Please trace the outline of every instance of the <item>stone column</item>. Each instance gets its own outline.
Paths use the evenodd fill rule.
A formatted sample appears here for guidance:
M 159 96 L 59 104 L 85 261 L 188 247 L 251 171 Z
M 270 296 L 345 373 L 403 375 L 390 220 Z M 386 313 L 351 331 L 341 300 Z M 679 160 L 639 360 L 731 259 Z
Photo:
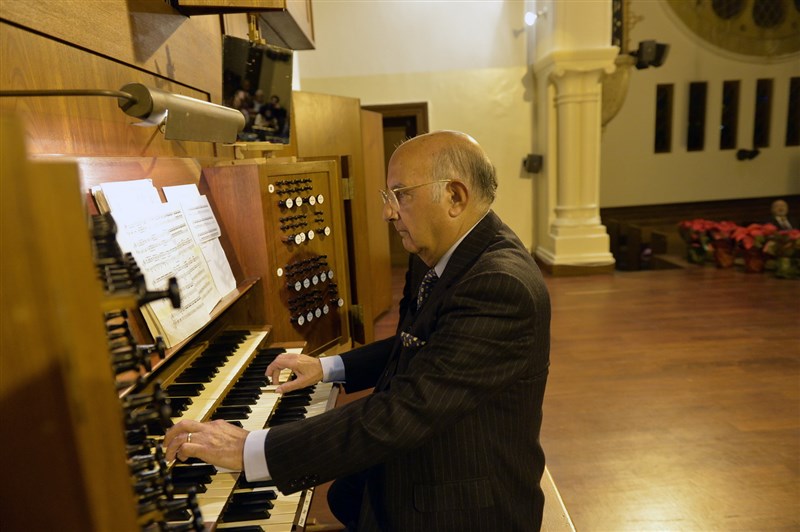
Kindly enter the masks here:
M 555 174 L 550 186 L 555 186 L 554 203 L 547 237 L 539 242 L 535 254 L 545 269 L 555 274 L 606 272 L 613 270 L 614 259 L 609 250 L 609 239 L 605 228 L 601 223 L 599 212 L 600 150 L 602 120 L 602 79 L 605 74 L 613 72 L 617 47 L 582 50 L 559 50 L 545 56 L 535 66 L 539 89 L 546 90 L 549 83 L 554 86 L 546 112 L 556 115 L 549 122 L 555 129 L 553 137 L 555 143 L 548 151 L 551 161 L 550 168 Z

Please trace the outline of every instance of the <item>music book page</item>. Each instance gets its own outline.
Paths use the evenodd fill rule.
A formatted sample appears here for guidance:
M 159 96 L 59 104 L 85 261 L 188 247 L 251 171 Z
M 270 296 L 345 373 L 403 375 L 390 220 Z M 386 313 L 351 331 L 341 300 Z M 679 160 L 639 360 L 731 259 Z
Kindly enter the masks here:
M 101 191 L 117 224 L 117 241 L 123 252 L 131 252 L 144 276 L 148 290 L 165 290 L 170 277 L 177 278 L 181 299 L 181 307 L 175 310 L 168 299 L 157 300 L 142 307 L 142 313 L 154 336 L 161 336 L 169 347 L 181 342 L 204 326 L 210 319 L 210 313 L 222 297 L 217 289 L 202 250 L 197 243 L 183 210 L 179 204 L 162 203 L 157 191 L 150 180 L 105 183 L 101 185 Z M 206 234 L 214 230 L 203 229 Z
M 197 186 L 192 184 L 162 188 L 169 203 L 176 203 L 180 204 L 196 242 L 200 247 L 207 263 L 216 287 L 221 295 L 225 295 L 236 289 L 236 282 L 229 263 L 219 240 L 222 233 L 206 196 L 200 195 Z
M 173 309 L 169 300 L 163 299 L 144 305 L 148 312 L 143 312 L 149 325 L 154 326 L 162 335 L 168 347 L 179 343 L 204 326 L 210 320 L 210 313 L 221 298 L 213 282 L 202 252 L 195 242 L 185 218 L 180 208 L 169 204 L 150 205 L 137 212 L 121 211 L 115 218 L 120 232 L 125 233 L 128 249 L 122 249 L 132 253 L 144 275 L 148 290 L 165 290 L 169 277 L 176 277 L 181 297 L 181 308 Z

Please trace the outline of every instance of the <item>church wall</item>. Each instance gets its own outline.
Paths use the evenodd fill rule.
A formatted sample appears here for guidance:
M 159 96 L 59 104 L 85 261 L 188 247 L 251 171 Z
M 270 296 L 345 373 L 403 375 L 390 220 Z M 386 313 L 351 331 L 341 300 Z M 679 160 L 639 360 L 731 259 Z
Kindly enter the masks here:
M 608 207 L 689 202 L 800 194 L 800 147 L 785 147 L 785 141 L 789 83 L 790 78 L 800 76 L 800 53 L 791 57 L 755 58 L 724 51 L 702 40 L 689 31 L 664 2 L 633 0 L 630 11 L 642 19 L 631 30 L 630 45 L 634 50 L 640 40 L 653 39 L 671 46 L 666 62 L 662 67 L 633 71 L 626 101 L 619 113 L 606 127 L 603 135 L 600 192 L 601 207 Z M 774 79 L 774 88 L 769 147 L 760 149 L 760 154 L 753 160 L 737 161 L 736 150 L 752 148 L 756 80 L 762 78 Z M 708 82 L 704 150 L 688 152 L 686 146 L 689 83 L 700 81 Z M 722 83 L 728 80 L 739 80 L 741 84 L 737 149 L 719 149 L 719 128 L 721 113 Z M 668 153 L 654 153 L 655 100 L 657 84 L 674 84 L 672 151 Z
M 350 2 L 317 2 L 315 6 L 315 27 L 317 50 L 297 52 L 301 90 L 360 98 L 362 105 L 428 102 L 430 129 L 456 129 L 472 134 L 487 152 L 498 170 L 499 188 L 494 210 L 513 228 L 528 247 L 532 247 L 532 178 L 522 169 L 522 158 L 532 150 L 532 79 L 526 65 L 522 2 L 446 2 L 442 3 Z

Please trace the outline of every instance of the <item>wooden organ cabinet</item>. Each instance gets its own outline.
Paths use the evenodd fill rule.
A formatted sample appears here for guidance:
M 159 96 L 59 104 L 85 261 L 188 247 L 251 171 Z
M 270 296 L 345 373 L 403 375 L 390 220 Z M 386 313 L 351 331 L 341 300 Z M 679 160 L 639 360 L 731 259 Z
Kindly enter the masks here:
M 208 178 L 204 184 L 209 189 L 211 200 L 223 223 L 243 223 L 247 230 L 227 232 L 232 245 L 235 249 L 245 249 L 254 238 L 260 238 L 260 221 L 267 232 L 264 236 L 265 259 L 255 262 L 266 266 L 250 273 L 266 279 L 262 286 L 267 315 L 277 317 L 272 320 L 273 334 L 278 341 L 304 341 L 308 353 L 317 354 L 326 349 L 349 342 L 349 277 L 337 166 L 333 161 L 272 162 L 268 159 L 254 159 L 205 170 Z M 256 209 L 243 220 L 242 204 L 218 201 L 214 198 L 235 194 L 231 186 L 241 187 L 241 173 L 257 175 Z M 215 178 L 224 172 L 229 176 Z
M 22 143 L 23 131 L 4 114 L 2 122 L 2 318 L 3 336 L 0 393 L 3 431 L 2 448 L 11 481 L 2 484 L 3 530 L 79 530 L 83 531 L 218 530 L 250 524 L 271 531 L 303 530 L 312 490 L 285 497 L 265 483 L 248 484 L 240 473 L 219 472 L 200 462 L 165 464 L 160 442 L 166 427 L 181 419 L 225 419 L 251 430 L 323 412 L 335 403 L 336 388 L 320 384 L 286 400 L 272 393 L 264 377 L 265 367 L 276 354 L 288 348 L 315 354 L 349 348 L 347 259 L 335 162 L 329 161 L 298 162 L 257 160 L 201 166 L 196 159 L 117 157 L 27 157 Z M 236 288 L 217 304 L 204 327 L 167 349 L 142 321 L 141 303 L 175 295 L 169 290 L 154 292 L 143 287 L 134 258 L 118 251 L 112 218 L 97 214 L 88 191 L 102 182 L 150 179 L 157 189 L 168 185 L 195 184 L 208 198 L 222 231 L 221 241 L 236 281 Z M 306 405 L 298 412 L 294 404 Z

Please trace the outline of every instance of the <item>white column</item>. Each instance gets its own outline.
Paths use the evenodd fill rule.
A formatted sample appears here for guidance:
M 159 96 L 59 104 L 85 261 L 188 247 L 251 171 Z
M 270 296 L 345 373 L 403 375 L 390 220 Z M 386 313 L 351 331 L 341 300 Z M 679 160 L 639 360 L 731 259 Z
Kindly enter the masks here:
M 605 228 L 601 223 L 599 211 L 600 148 L 602 121 L 602 79 L 604 74 L 613 72 L 618 48 L 610 47 L 580 50 L 557 50 L 539 59 L 535 67 L 538 88 L 549 95 L 547 104 L 542 111 L 551 115 L 547 121 L 554 130 L 555 145 L 551 145 L 547 155 L 552 158 L 550 186 L 555 186 L 554 203 L 547 237 L 539 241 L 535 254 L 545 265 L 591 267 L 613 265 L 614 259 L 609 250 L 609 239 Z M 550 84 L 556 90 L 548 90 Z

